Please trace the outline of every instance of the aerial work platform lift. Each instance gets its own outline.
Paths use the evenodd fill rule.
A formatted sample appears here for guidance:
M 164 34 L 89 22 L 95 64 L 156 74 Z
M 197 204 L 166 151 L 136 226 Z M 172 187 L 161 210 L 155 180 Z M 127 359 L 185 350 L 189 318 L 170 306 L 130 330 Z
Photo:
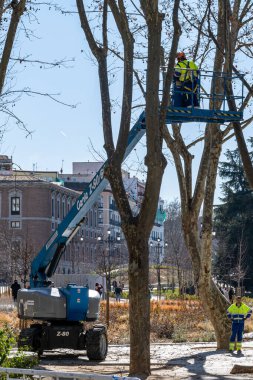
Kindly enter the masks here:
M 229 82 L 232 82 L 238 94 L 233 96 L 238 108 L 242 103 L 244 98 L 243 89 L 243 85 L 241 81 L 244 75 L 240 74 L 229 75 L 225 73 L 200 70 L 198 71 L 197 88 L 197 96 L 200 102 L 201 109 L 193 106 L 193 97 L 191 97 L 191 105 L 186 108 L 184 107 L 177 107 L 169 106 L 167 110 L 166 119 L 166 123 L 170 124 L 175 122 L 180 123 L 194 122 L 215 123 L 223 124 L 228 122 L 239 121 L 243 120 L 243 112 L 239 110 L 237 111 L 228 111 L 226 88 Z M 205 91 L 204 84 L 208 84 L 209 88 L 211 85 L 211 80 L 213 84 L 210 92 Z M 216 84 L 219 84 L 219 88 L 221 88 L 221 92 L 217 93 L 214 90 Z M 215 108 L 216 103 L 220 103 L 219 108 Z M 171 95 L 173 100 L 173 94 L 174 88 Z M 183 89 L 181 93 L 185 93 Z
M 19 342 L 19 346 L 31 346 L 33 350 L 41 353 L 45 350 L 51 350 L 56 348 L 85 349 L 90 360 L 103 360 L 107 353 L 107 337 L 105 327 L 101 325 L 96 325 L 91 329 L 86 331 L 81 321 L 93 321 L 98 320 L 100 296 L 95 290 L 89 289 L 85 286 L 78 286 L 70 283 L 66 288 L 54 288 L 48 280 L 53 276 L 62 255 L 67 246 L 78 231 L 87 213 L 96 201 L 100 193 L 106 188 L 108 181 L 104 176 L 104 171 L 107 164 L 107 160 L 95 175 L 87 187 L 79 197 L 70 211 L 50 237 L 33 261 L 31 266 L 30 281 L 30 289 L 23 289 L 18 292 L 18 314 L 21 319 L 31 319 L 43 321 L 43 323 L 36 323 L 21 331 Z M 216 73 L 205 72 L 199 75 L 199 94 L 206 106 L 208 102 L 212 104 L 212 109 L 206 108 L 199 109 L 192 106 L 188 108 L 169 106 L 166 111 L 166 123 L 205 122 L 222 124 L 229 122 L 242 120 L 243 116 L 242 111 L 228 111 L 226 105 L 225 81 L 233 81 L 240 78 L 236 76 L 231 77 Z M 125 158 L 127 157 L 145 133 L 145 110 L 141 114 L 129 133 Z M 224 82 L 222 94 L 209 94 L 200 92 L 202 79 L 208 81 L 219 80 Z M 241 104 L 243 100 L 243 88 L 240 95 L 235 97 L 236 102 Z M 214 108 L 218 100 L 220 104 L 219 110 Z

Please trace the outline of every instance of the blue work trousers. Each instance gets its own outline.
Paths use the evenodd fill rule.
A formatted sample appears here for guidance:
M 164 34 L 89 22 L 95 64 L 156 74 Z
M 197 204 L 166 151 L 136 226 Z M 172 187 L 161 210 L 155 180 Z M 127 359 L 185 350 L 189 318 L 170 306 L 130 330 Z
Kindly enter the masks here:
M 191 82 L 192 81 L 187 81 L 180 85 L 174 84 L 173 95 L 173 106 L 176 107 L 187 107 L 191 106 L 194 107 L 199 107 L 198 90 L 197 85 L 197 81 Z
M 233 322 L 232 325 L 232 333 L 230 338 L 230 342 L 235 342 L 236 339 L 238 343 L 242 342 L 243 333 L 244 329 L 244 322 Z

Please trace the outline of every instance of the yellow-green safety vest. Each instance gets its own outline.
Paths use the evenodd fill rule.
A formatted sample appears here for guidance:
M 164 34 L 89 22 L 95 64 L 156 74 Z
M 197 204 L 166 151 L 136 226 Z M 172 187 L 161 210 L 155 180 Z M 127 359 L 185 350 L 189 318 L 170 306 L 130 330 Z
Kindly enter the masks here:
M 245 304 L 243 302 L 239 308 L 236 304 L 237 303 L 233 303 L 227 310 L 227 315 L 233 322 L 237 322 L 239 323 L 244 321 L 244 319 L 248 318 L 251 316 L 252 312 L 251 308 Z
M 198 76 L 198 66 L 192 61 L 185 60 L 178 62 L 175 66 L 175 75 L 180 82 L 191 81 L 194 79 Z

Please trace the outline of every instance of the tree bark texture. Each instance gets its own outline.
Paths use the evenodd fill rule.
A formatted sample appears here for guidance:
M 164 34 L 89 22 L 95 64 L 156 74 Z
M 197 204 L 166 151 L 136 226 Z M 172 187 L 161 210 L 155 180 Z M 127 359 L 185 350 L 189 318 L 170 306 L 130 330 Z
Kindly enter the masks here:
M 131 375 L 150 375 L 150 299 L 148 286 L 149 270 L 148 244 L 145 235 L 141 235 L 141 231 L 133 229 L 134 234 L 130 232 L 129 235 L 133 237 L 131 244 L 128 244 L 129 254 L 129 314 L 130 336 L 130 371 Z

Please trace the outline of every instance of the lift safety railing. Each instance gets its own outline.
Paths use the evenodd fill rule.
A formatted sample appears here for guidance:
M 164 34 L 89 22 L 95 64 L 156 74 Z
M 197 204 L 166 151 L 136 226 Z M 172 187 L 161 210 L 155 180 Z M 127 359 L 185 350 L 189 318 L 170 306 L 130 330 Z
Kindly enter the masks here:
M 244 89 L 243 80 L 244 74 L 239 73 L 231 75 L 223 72 L 216 72 L 204 70 L 196 70 L 185 68 L 182 69 L 188 72 L 187 78 L 191 78 L 189 81 L 181 82 L 181 89 L 179 89 L 173 84 L 171 94 L 172 101 L 171 106 L 174 107 L 173 101 L 176 92 L 180 92 L 183 96 L 188 96 L 190 100 L 188 108 L 194 108 L 194 92 L 195 92 L 200 103 L 200 107 L 204 109 L 215 110 L 215 105 L 219 103 L 219 110 L 228 111 L 227 99 L 228 99 L 227 89 L 230 83 L 232 83 L 233 88 L 236 93 L 233 97 L 236 103 L 238 110 L 244 101 Z M 190 92 L 184 89 L 185 82 L 187 82 L 187 87 L 190 87 Z M 215 92 L 215 88 L 219 88 L 219 92 Z

